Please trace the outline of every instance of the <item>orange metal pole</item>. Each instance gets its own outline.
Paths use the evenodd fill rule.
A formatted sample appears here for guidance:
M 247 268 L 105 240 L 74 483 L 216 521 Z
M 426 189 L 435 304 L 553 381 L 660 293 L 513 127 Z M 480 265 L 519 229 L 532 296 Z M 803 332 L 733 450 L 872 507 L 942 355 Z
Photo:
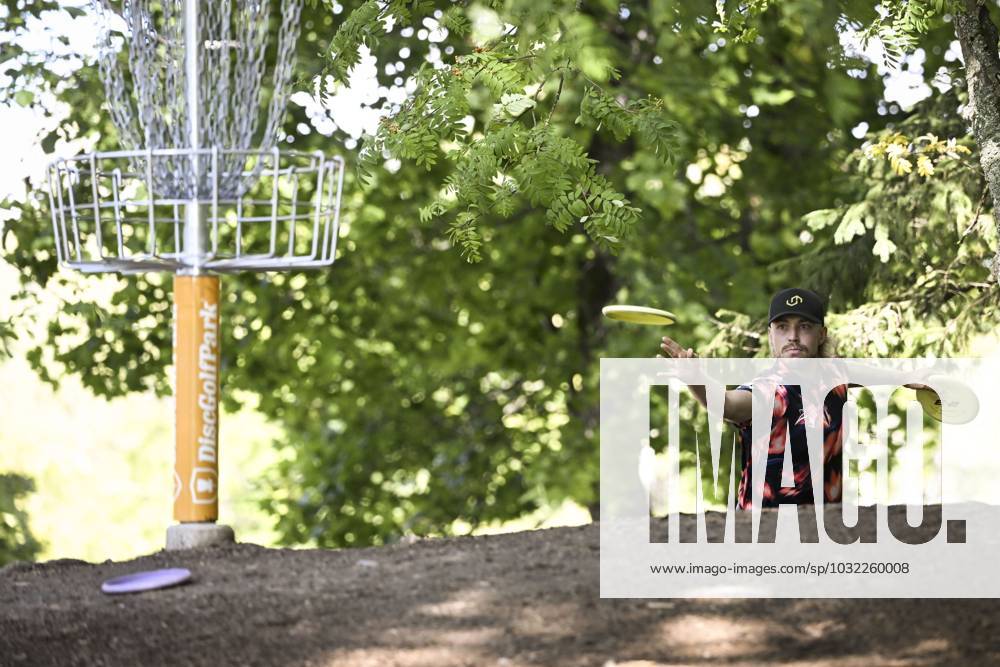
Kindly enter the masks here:
M 177 275 L 174 280 L 175 320 L 174 339 L 176 436 L 174 519 L 180 522 L 215 522 L 218 517 L 218 443 L 220 408 L 220 282 L 218 276 L 199 275 L 187 276 Z

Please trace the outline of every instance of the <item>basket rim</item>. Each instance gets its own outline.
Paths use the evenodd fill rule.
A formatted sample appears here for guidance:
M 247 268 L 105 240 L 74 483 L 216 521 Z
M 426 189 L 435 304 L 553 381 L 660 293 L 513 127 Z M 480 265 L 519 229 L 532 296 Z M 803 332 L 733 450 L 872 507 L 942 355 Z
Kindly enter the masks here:
M 282 149 L 276 146 L 272 148 L 246 149 L 225 148 L 214 146 L 209 148 L 152 148 L 133 150 L 91 151 L 68 157 L 61 157 L 50 161 L 46 167 L 50 170 L 57 168 L 60 164 L 95 160 L 110 159 L 154 157 L 170 157 L 228 155 L 245 156 L 271 156 L 291 158 L 312 158 L 327 162 L 343 164 L 345 159 L 339 154 L 328 155 L 321 150 L 305 151 L 294 149 Z

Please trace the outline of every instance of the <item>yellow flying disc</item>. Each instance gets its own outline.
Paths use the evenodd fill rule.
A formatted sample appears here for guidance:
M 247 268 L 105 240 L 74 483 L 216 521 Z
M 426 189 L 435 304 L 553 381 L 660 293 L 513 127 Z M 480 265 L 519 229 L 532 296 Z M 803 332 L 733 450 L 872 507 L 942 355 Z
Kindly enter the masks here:
M 930 389 L 919 389 L 916 393 L 917 400 L 931 417 L 944 423 L 958 425 L 967 423 L 976 417 L 979 411 L 979 402 L 975 393 L 965 384 L 944 376 L 934 376 L 927 379 L 927 384 L 937 387 L 941 391 L 941 395 Z
M 634 324 L 655 325 L 671 325 L 677 320 L 676 316 L 669 312 L 664 310 L 640 306 L 624 305 L 613 305 L 602 308 L 603 315 L 611 319 Z

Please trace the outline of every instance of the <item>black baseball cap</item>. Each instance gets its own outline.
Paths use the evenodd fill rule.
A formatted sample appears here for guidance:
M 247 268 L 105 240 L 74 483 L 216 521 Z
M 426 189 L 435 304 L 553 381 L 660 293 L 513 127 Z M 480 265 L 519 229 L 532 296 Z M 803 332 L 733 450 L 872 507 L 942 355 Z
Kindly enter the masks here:
M 816 293 L 807 289 L 795 287 L 780 290 L 772 297 L 769 310 L 769 323 L 785 315 L 795 315 L 814 322 L 823 326 L 825 317 L 825 301 Z

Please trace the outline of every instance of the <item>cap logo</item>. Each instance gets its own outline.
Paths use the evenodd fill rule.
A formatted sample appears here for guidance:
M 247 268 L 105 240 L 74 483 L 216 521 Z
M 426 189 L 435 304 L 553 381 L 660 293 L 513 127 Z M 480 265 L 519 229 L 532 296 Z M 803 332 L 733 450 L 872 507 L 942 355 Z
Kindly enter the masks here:
M 795 295 L 784 302 L 789 306 L 796 306 L 803 303 L 804 299 L 799 295 Z

